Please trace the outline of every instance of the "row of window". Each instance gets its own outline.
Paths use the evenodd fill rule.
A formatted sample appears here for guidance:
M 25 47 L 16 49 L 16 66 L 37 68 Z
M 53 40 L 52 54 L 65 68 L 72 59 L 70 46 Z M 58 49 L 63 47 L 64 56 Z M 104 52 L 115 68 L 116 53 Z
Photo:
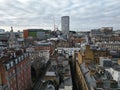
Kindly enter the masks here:
M 28 52 L 27 54 L 26 52 L 25 54 L 18 57 L 16 59 L 9 62 L 5 64 L 6 70 L 10 69 L 12 67 L 16 64 L 17 64 L 23 60 L 25 60 L 23 59 L 29 56 Z

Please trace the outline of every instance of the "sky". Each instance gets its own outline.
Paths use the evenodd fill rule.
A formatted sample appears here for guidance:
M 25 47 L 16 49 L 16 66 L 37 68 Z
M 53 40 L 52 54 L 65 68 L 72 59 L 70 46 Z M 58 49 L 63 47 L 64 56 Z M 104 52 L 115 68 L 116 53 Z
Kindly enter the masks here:
M 2 28 L 6 30 L 6 31 L 10 31 L 10 27 L 13 26 L 14 30 L 21 30 L 29 28 L 40 28 L 49 29 L 53 30 L 54 24 L 54 19 L 57 28 L 61 29 L 61 16 L 70 16 L 70 30 L 81 31 L 88 30 L 96 28 L 105 27 L 112 27 L 115 29 L 120 29 L 120 0 L 0 0 L 0 27 L 2 30 Z

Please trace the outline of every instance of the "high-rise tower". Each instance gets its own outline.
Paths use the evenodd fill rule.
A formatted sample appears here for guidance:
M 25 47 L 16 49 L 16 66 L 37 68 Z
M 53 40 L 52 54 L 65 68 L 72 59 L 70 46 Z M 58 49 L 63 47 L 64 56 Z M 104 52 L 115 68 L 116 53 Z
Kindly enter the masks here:
M 61 28 L 63 35 L 67 37 L 68 39 L 69 35 L 69 24 L 70 20 L 69 22 L 69 16 L 62 16 L 61 19 Z

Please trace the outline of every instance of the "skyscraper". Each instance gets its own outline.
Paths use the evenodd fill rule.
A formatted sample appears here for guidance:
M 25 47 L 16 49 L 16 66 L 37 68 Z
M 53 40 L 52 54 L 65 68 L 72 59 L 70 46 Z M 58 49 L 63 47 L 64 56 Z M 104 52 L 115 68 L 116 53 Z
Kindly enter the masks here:
M 68 39 L 69 35 L 69 16 L 62 16 L 61 19 L 61 27 L 63 35 L 65 35 Z

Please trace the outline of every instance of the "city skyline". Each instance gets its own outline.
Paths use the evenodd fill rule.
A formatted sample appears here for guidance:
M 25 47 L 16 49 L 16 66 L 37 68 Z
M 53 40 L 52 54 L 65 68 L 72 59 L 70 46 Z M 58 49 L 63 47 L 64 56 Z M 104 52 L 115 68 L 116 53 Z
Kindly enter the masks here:
M 8 31 L 10 31 L 10 26 L 12 26 L 16 29 L 14 30 L 22 30 L 26 28 L 40 28 L 51 29 L 53 30 L 54 25 L 54 20 L 55 18 L 55 22 L 59 29 L 61 29 L 61 17 L 64 16 L 70 16 L 70 30 L 80 31 L 81 30 L 89 30 L 93 28 L 108 27 L 112 27 L 115 29 L 120 29 L 120 11 L 119 13 L 120 5 L 120 1 L 116 0 L 99 0 L 101 1 L 95 0 L 66 0 L 62 1 L 50 0 L 52 1 L 44 0 L 39 0 L 41 1 L 35 0 L 14 0 L 14 2 L 11 0 L 0 0 L 0 6 L 1 4 L 0 13 L 1 17 L 0 22 L 0 28 L 2 28 Z

